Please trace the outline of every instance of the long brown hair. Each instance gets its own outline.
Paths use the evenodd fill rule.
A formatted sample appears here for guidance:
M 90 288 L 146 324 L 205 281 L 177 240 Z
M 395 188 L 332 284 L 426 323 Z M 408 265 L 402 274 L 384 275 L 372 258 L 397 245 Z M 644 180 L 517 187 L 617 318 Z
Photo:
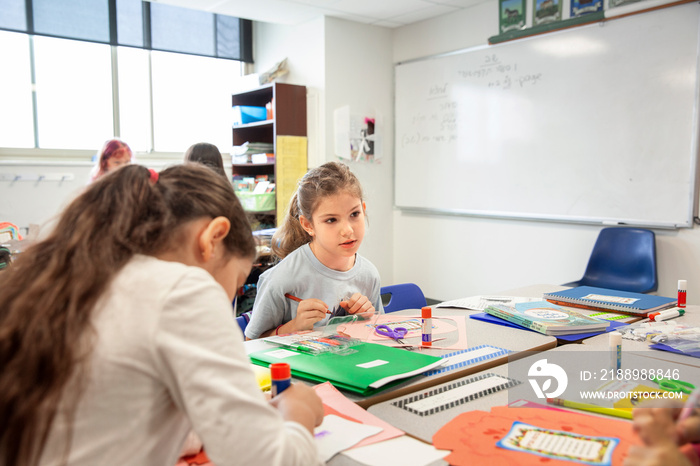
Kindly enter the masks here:
M 362 187 L 356 176 L 352 173 L 347 165 L 337 162 L 328 162 L 307 172 L 299 182 L 297 190 L 290 200 L 288 211 L 283 222 L 273 237 L 271 248 L 274 255 L 281 259 L 299 247 L 311 241 L 311 237 L 302 227 L 299 220 L 301 214 L 311 222 L 313 213 L 322 198 L 346 191 L 354 195 L 359 199 L 363 199 Z
M 253 258 L 255 245 L 246 216 L 228 181 L 208 168 L 194 163 L 167 168 L 157 178 L 142 166 L 130 165 L 107 175 L 91 185 L 66 208 L 50 236 L 28 249 L 4 272 L 2 285 L 3 301 L 0 312 L 0 463 L 8 465 L 32 465 L 38 462 L 60 402 L 67 382 L 73 377 L 84 380 L 87 358 L 91 352 L 91 315 L 95 304 L 117 272 L 136 254 L 155 254 L 173 247 L 181 233 L 180 226 L 191 220 L 223 216 L 231 220 L 231 230 L 222 243 L 232 256 Z M 71 411 L 75 412 L 76 395 Z

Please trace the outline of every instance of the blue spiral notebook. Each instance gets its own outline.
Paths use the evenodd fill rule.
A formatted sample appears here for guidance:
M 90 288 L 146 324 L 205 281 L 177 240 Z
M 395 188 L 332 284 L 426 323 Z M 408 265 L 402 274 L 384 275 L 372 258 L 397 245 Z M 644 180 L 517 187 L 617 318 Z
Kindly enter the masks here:
M 627 323 L 616 321 L 610 321 L 610 324 L 603 332 L 582 333 L 567 335 L 556 335 L 556 338 L 565 341 L 576 341 L 609 332 L 614 331 L 618 328 L 628 325 Z M 508 327 L 531 331 L 535 331 L 523 327 L 500 318 L 484 313 L 476 313 L 470 315 L 470 318 L 482 321 L 496 324 Z
M 588 286 L 579 286 L 573 288 L 555 292 L 545 293 L 542 297 L 552 303 L 564 306 L 598 310 L 607 310 L 621 313 L 644 316 L 649 313 L 677 305 L 677 299 L 660 296 Z

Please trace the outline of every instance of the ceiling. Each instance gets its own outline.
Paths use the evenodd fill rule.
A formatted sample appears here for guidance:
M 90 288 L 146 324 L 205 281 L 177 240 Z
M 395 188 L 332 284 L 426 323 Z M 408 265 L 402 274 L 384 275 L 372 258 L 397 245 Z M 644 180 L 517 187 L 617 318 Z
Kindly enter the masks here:
M 398 27 L 442 15 L 453 13 L 484 1 L 485 0 L 149 0 L 155 2 L 196 9 L 258 21 L 292 25 L 297 25 L 325 15 L 362 23 L 392 28 Z

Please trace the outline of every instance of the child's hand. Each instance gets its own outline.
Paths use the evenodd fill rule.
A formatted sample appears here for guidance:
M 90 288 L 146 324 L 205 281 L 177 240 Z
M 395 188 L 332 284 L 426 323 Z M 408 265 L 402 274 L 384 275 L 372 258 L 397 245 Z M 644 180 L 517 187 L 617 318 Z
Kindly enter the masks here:
M 344 308 L 349 314 L 362 313 L 370 312 L 374 313 L 375 309 L 370 300 L 365 296 L 359 293 L 355 293 L 347 300 L 340 302 L 340 306 Z
M 293 383 L 286 390 L 271 400 L 270 403 L 279 410 L 285 420 L 298 422 L 308 429 L 313 436 L 314 428 L 322 423 L 324 415 L 324 408 L 321 400 L 312 387 L 298 383 Z
M 637 408 L 633 411 L 634 421 L 634 428 L 646 446 L 632 446 L 624 463 L 625 465 L 650 466 L 690 465 L 691 463 L 678 446 L 679 432 L 676 420 L 680 412 L 680 407 L 669 407 Z
M 628 451 L 628 455 L 624 462 L 624 466 L 691 466 L 691 462 L 678 446 L 673 443 L 668 442 L 649 447 L 643 446 L 631 446 Z
M 648 440 L 652 437 L 659 434 L 657 424 L 664 424 L 670 421 L 675 422 L 673 427 L 674 433 L 673 435 L 677 444 L 682 445 L 686 443 L 695 443 L 700 442 L 700 412 L 697 408 L 690 416 L 683 420 L 678 420 L 683 407 L 681 403 L 671 400 L 664 402 L 657 402 L 657 407 L 649 408 L 640 407 L 633 410 L 634 420 L 634 427 L 643 441 L 648 444 Z
M 317 299 L 305 299 L 300 302 L 297 308 L 296 316 L 294 320 L 295 329 L 292 331 L 312 330 L 315 323 L 325 318 L 328 309 L 328 305 L 322 301 Z
M 680 412 L 681 407 L 673 407 L 667 404 L 667 407 L 658 407 L 648 408 L 640 407 L 633 410 L 634 428 L 642 441 L 647 445 L 653 445 L 667 439 L 675 445 L 678 445 L 680 436 L 675 422 Z

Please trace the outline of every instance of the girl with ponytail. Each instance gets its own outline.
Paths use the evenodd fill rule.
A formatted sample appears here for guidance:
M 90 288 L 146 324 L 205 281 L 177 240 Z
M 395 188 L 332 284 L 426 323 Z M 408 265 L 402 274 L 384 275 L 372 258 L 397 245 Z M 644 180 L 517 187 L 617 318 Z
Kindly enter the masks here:
M 328 322 L 328 316 L 370 312 L 383 312 L 380 294 L 380 280 L 376 267 L 357 253 L 365 234 L 365 205 L 359 181 L 346 165 L 336 162 L 330 162 L 311 170 L 300 180 L 296 193 L 292 198 L 284 221 L 272 239 L 272 251 L 281 261 L 259 277 L 256 297 L 250 321 L 245 331 L 247 338 L 253 339 L 258 337 L 313 329 L 314 325 L 322 325 Z
M 244 349 L 239 328 L 231 316 L 230 301 L 251 270 L 255 246 L 245 214 L 228 181 L 207 168 L 192 164 L 170 167 L 159 174 L 138 165 L 128 165 L 97 180 L 67 207 L 51 235 L 31 247 L 3 272 L 0 315 L 0 466 L 128 464 L 133 465 L 173 465 L 190 428 L 199 435 L 216 466 L 236 464 L 318 464 L 312 432 L 322 419 L 322 406 L 311 388 L 294 385 L 268 404 L 260 392 Z

